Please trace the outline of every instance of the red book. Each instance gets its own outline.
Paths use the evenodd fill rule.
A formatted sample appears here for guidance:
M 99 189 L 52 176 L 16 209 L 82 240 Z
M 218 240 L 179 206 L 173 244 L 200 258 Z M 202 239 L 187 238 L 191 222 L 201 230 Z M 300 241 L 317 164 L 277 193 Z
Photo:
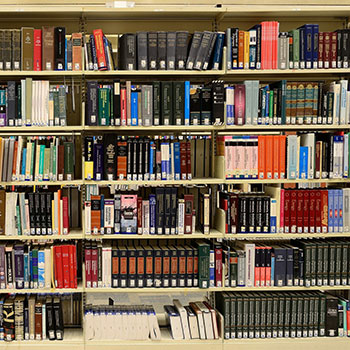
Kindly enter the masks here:
M 337 68 L 337 32 L 333 32 L 331 33 L 330 34 L 330 68 Z
M 330 59 L 331 53 L 331 33 L 329 32 L 324 32 L 323 35 L 324 39 L 323 60 L 323 64 L 324 68 L 330 68 L 331 66 L 331 57 Z
M 291 233 L 290 220 L 290 209 L 291 195 L 291 191 L 289 190 L 284 190 L 284 233 Z
M 186 180 L 187 178 L 187 158 L 186 145 L 186 141 L 181 141 L 180 144 L 180 164 L 181 178 L 182 180 Z
M 185 255 L 181 255 L 179 258 L 178 263 L 178 274 L 184 276 L 186 275 L 186 257 Z M 177 286 L 181 287 L 185 287 L 185 279 L 180 278 L 179 281 L 180 281 L 180 285 Z
M 280 171 L 280 164 L 279 166 L 280 158 L 280 137 L 278 136 L 273 136 L 273 179 L 279 179 Z
M 272 27 L 272 69 L 277 69 L 278 67 L 278 40 L 279 28 L 279 24 L 276 20 L 271 23 Z
M 328 190 L 321 190 L 321 232 L 323 233 L 327 233 L 328 231 Z
M 186 154 L 187 172 L 187 179 L 190 180 L 192 179 L 191 162 L 191 143 L 192 142 L 188 141 L 186 143 Z
M 280 223 L 279 232 L 281 233 L 285 232 L 285 219 L 284 221 L 285 214 L 284 209 L 285 211 L 285 190 L 283 189 L 281 189 L 280 194 Z
M 266 286 L 266 248 L 264 247 L 260 247 L 260 286 L 262 287 Z
M 194 259 L 192 255 L 193 254 L 188 254 L 187 258 L 186 269 L 187 276 L 191 276 L 193 277 Z M 189 277 L 187 280 L 187 286 L 189 287 L 193 287 L 193 278 L 190 279 Z M 165 261 L 163 265 L 163 274 L 169 274 L 169 272 L 165 272 L 169 270 L 167 269 L 165 269 Z M 163 262 L 166 258 L 169 259 L 168 257 L 165 257 L 163 258 Z M 169 264 L 170 265 L 170 262 L 169 260 Z M 171 267 L 169 266 L 169 268 Z
M 272 179 L 273 173 L 274 150 L 273 147 L 274 147 L 273 142 L 273 136 L 271 135 L 267 135 L 265 139 L 266 141 L 266 154 L 265 163 L 266 179 Z
M 286 178 L 286 135 L 280 135 L 279 138 L 279 178 L 282 179 Z
M 63 277 L 63 288 L 69 288 L 70 286 L 70 275 L 69 256 L 69 246 L 67 245 L 62 245 L 61 247 L 62 257 Z
M 127 124 L 127 115 L 126 117 L 127 105 L 126 89 L 125 87 L 121 87 L 120 92 L 120 99 L 121 117 L 121 126 L 126 126 Z
M 273 252 L 271 247 L 265 247 L 265 284 L 267 287 L 271 286 L 271 259 Z
M 69 232 L 69 222 L 68 205 L 68 197 L 64 196 L 63 198 L 62 196 L 63 206 L 63 234 L 68 234 Z
M 137 200 L 137 230 L 138 234 L 142 234 L 143 233 L 142 218 L 142 197 L 138 197 Z
M 255 287 L 260 287 L 261 285 L 261 248 L 259 247 L 255 247 L 255 259 L 254 278 L 254 283 Z
M 216 287 L 222 287 L 222 248 L 215 247 L 215 279 Z
M 69 245 L 69 282 L 70 280 L 69 288 L 75 288 L 75 275 L 74 270 L 76 266 L 74 262 L 74 252 L 75 246 L 73 245 Z
M 163 257 L 163 275 L 166 276 L 170 276 L 170 256 L 168 255 L 164 256 Z M 163 282 L 163 287 L 170 287 L 169 283 L 169 279 L 165 279 L 164 277 Z M 188 266 L 190 258 L 191 257 L 188 257 L 187 262 L 187 274 L 192 273 L 193 275 L 193 271 L 192 272 L 188 272 L 190 271 Z M 192 263 L 193 265 L 193 260 Z M 193 259 L 192 257 L 191 259 Z M 193 266 L 192 269 L 193 270 Z
M 92 286 L 91 271 L 91 246 L 89 246 L 85 248 L 85 284 L 87 288 L 90 288 Z
M 267 55 L 271 55 L 271 52 L 268 41 L 268 21 L 267 23 L 266 21 L 261 23 L 261 35 L 262 39 L 261 52 L 261 69 L 268 69 L 268 63 L 267 65 L 268 59 Z
M 290 197 L 290 230 L 291 232 L 289 233 L 296 233 L 297 231 L 297 190 L 291 190 Z
M 194 196 L 190 194 L 186 194 L 184 195 L 185 205 L 185 218 L 184 222 L 185 228 L 185 234 L 191 234 L 192 232 L 192 214 L 193 208 Z
M 304 197 L 303 192 L 302 190 L 298 190 L 296 191 L 297 193 L 297 233 L 302 233 L 304 232 L 303 227 L 304 229 L 304 222 L 303 217 L 304 219 L 304 213 L 303 208 L 304 210 L 303 201 Z
M 42 30 L 40 29 L 34 29 L 34 41 L 33 64 L 34 71 L 41 71 L 42 69 Z
M 266 168 L 265 164 L 266 152 L 266 135 L 259 135 L 258 138 L 258 173 L 259 179 L 266 179 Z
M 316 194 L 314 190 L 310 190 L 309 193 L 309 232 L 311 233 L 315 233 L 315 216 L 316 198 Z
M 319 32 L 318 39 L 318 68 L 320 68 L 320 69 L 324 68 L 323 62 L 324 52 L 324 34 L 323 32 Z
M 93 246 L 91 250 L 91 284 L 93 288 L 97 288 L 98 286 L 98 250 L 97 246 Z
M 304 233 L 309 233 L 309 210 L 310 194 L 309 190 L 303 190 L 303 221 Z
M 316 190 L 315 199 L 315 221 L 316 233 L 321 233 L 321 216 L 322 214 L 321 209 L 322 203 L 321 192 L 320 190 Z
M 63 270 L 62 247 L 60 246 L 55 246 L 54 249 L 55 257 L 54 261 L 57 266 L 55 269 L 57 273 L 57 274 L 55 277 L 55 284 L 56 288 L 63 288 L 64 284 L 63 279 Z
M 95 43 L 97 57 L 98 69 L 101 70 L 106 70 L 107 68 L 106 58 L 105 53 L 103 35 L 103 33 L 101 29 L 96 29 L 98 30 L 93 30 L 93 32 Z

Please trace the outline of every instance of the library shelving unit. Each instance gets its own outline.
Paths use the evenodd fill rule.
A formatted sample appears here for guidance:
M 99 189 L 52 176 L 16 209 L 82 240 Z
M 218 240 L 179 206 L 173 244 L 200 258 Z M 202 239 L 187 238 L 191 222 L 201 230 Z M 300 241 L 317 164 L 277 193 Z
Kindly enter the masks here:
M 94 28 L 102 28 L 107 35 L 117 37 L 118 33 L 133 32 L 140 30 L 222 30 L 235 26 L 246 29 L 263 20 L 279 20 L 282 31 L 287 31 L 303 24 L 317 22 L 324 31 L 347 27 L 350 14 L 350 5 L 348 0 L 339 0 L 336 5 L 324 1 L 263 1 L 253 0 L 241 2 L 235 0 L 218 2 L 206 0 L 200 2 L 194 0 L 192 5 L 186 4 L 177 4 L 169 5 L 156 1 L 125 8 L 113 8 L 105 5 L 105 1 L 39 1 L 0 1 L 1 28 L 8 28 L 28 26 L 39 28 L 43 25 L 65 26 L 68 32 L 82 32 L 89 35 Z M 1 349 L 41 349 L 62 350 L 68 347 L 75 350 L 86 349 L 94 350 L 137 349 L 149 350 L 167 348 L 171 349 L 232 350 L 252 350 L 258 348 L 262 350 L 294 350 L 297 346 L 299 350 L 313 349 L 324 350 L 334 347 L 340 350 L 350 349 L 350 340 L 346 337 L 341 338 L 255 339 L 247 339 L 207 341 L 203 340 L 179 341 L 172 340 L 168 332 L 164 333 L 161 341 L 85 341 L 84 329 L 67 329 L 63 342 L 55 341 L 15 341 L 1 344 Z M 254 78 L 264 81 L 279 80 L 284 77 L 307 81 L 313 79 L 329 80 L 350 77 L 350 69 L 274 70 L 241 70 L 227 71 L 224 64 L 222 70 L 201 72 L 195 71 L 46 71 L 39 72 L 17 71 L 0 71 L 1 79 L 30 77 L 50 79 L 60 79 L 81 84 L 84 96 L 86 79 L 130 78 L 134 80 L 174 80 L 183 78 L 207 82 L 218 78 L 228 82 L 240 81 L 246 78 Z M 65 134 L 78 135 L 93 134 L 106 131 L 120 134 L 124 132 L 157 134 L 159 132 L 210 133 L 214 140 L 220 131 L 234 133 L 251 132 L 257 134 L 272 131 L 277 133 L 288 130 L 350 130 L 350 125 L 306 125 L 236 126 L 214 125 L 208 126 L 96 127 L 84 125 L 84 103 L 82 99 L 80 124 L 62 127 L 0 127 L 0 133 L 8 135 Z M 0 290 L 1 293 L 62 293 L 77 292 L 85 295 L 89 293 L 153 293 L 158 294 L 202 292 L 209 295 L 217 291 L 328 290 L 350 289 L 350 286 L 312 287 L 230 288 L 210 288 L 206 289 L 190 288 L 111 288 L 91 289 L 85 288 L 84 279 L 77 289 Z M 144 181 L 136 182 L 139 185 L 155 186 L 169 184 L 188 185 L 253 184 L 307 183 L 316 182 L 349 184 L 349 180 L 225 180 L 222 171 L 222 161 L 218 160 L 216 177 L 179 181 Z M 288 234 L 225 234 L 219 224 L 216 229 L 211 229 L 209 235 L 204 235 L 198 232 L 185 237 L 191 239 L 206 238 L 224 240 L 265 240 L 298 239 L 340 237 L 350 237 L 350 233 Z M 57 235 L 49 236 L 0 236 L 0 241 L 19 240 L 52 241 L 66 239 L 74 239 L 83 241 L 111 239 L 178 239 L 184 236 L 110 235 L 86 235 L 83 230 L 71 232 L 68 236 Z M 1 182 L 0 186 L 31 185 L 74 185 L 83 188 L 89 184 L 108 185 L 132 185 L 136 181 L 91 181 L 76 178 L 76 180 L 51 183 L 42 181 L 21 182 Z

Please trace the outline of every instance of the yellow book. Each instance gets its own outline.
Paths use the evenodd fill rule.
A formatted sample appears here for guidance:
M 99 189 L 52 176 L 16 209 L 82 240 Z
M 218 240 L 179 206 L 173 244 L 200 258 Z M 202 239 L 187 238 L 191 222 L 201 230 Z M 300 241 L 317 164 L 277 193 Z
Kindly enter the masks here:
M 249 49 L 250 39 L 250 35 L 248 31 L 245 31 L 244 34 L 244 69 L 249 69 Z

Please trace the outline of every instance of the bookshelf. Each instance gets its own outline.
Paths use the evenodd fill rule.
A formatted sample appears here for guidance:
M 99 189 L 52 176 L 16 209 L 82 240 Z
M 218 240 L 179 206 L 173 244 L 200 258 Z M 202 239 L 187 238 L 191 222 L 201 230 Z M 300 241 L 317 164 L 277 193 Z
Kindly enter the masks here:
M 167 30 L 172 28 L 181 29 L 184 22 L 190 31 L 208 29 L 223 30 L 237 21 L 237 26 L 247 28 L 263 19 L 280 21 L 288 29 L 310 21 L 321 21 L 323 27 L 328 30 L 347 23 L 350 12 L 348 1 L 338 1 L 338 6 L 305 1 L 287 5 L 282 1 L 274 1 L 261 5 L 261 1 L 249 1 L 244 6 L 238 1 L 223 1 L 221 7 L 215 7 L 213 1 L 202 1 L 203 5 L 194 0 L 192 5 L 167 5 L 154 1 L 150 4 L 136 4 L 135 8 L 107 8 L 102 0 L 69 3 L 69 1 L 61 0 L 59 5 L 54 2 L 50 5 L 36 1 L 37 6 L 25 1 L 21 4 L 5 3 L 0 10 L 0 18 L 8 18 L 4 25 L 9 27 L 23 23 L 38 27 L 43 24 L 62 23 L 72 30 L 90 33 L 93 28 L 102 27 L 107 33 L 120 33 L 139 30 Z M 96 350 L 102 347 L 109 350 L 126 349 L 133 350 L 141 347 L 145 350 L 166 347 L 173 349 L 231 350 L 251 350 L 257 347 L 268 350 L 280 349 L 291 350 L 297 347 L 301 350 L 314 349 L 325 350 L 332 346 L 346 350 L 350 344 L 348 338 L 272 339 L 245 339 L 208 341 L 174 341 L 168 331 L 162 331 L 162 341 L 86 341 L 82 329 L 67 329 L 63 342 L 38 341 L 5 343 L 4 349 L 42 349 L 60 350 L 68 346 L 75 350 L 85 349 Z M 350 77 L 350 69 L 262 70 L 242 70 L 228 71 L 224 63 L 222 70 L 198 71 L 54 71 L 0 71 L 1 79 L 26 77 L 54 79 L 66 79 L 84 85 L 88 79 L 101 79 L 128 78 L 140 81 L 189 79 L 208 81 L 218 78 L 229 82 L 250 79 L 269 81 L 285 78 L 299 80 L 328 80 Z M 176 133 L 189 134 L 209 134 L 214 138 L 220 133 L 240 134 L 244 133 L 257 134 L 268 132 L 327 130 L 349 130 L 350 125 L 260 125 L 228 126 L 224 125 L 158 126 L 86 126 L 84 120 L 84 103 L 82 98 L 80 119 L 78 125 L 54 127 L 0 127 L 0 133 L 15 135 L 38 133 L 58 135 L 65 133 L 69 135 L 95 135 L 108 132 L 138 134 Z M 25 241 L 54 241 L 77 240 L 82 243 L 94 241 L 138 239 L 143 240 L 210 239 L 243 241 L 248 240 L 302 240 L 350 237 L 350 233 L 256 234 L 225 234 L 221 228 L 212 228 L 207 236 L 197 231 L 190 235 L 132 235 L 120 234 L 86 235 L 84 229 L 71 231 L 68 235 L 18 236 L 0 236 L 0 242 L 16 240 Z M 191 180 L 135 181 L 122 180 L 106 181 L 93 181 L 81 179 L 54 182 L 44 181 L 0 182 L 0 186 L 78 186 L 83 189 L 88 185 L 110 186 L 133 185 L 152 187 L 168 185 L 184 186 L 205 185 L 213 186 L 220 185 L 306 184 L 317 183 L 349 185 L 349 179 L 318 179 L 308 180 L 268 179 L 240 179 L 226 180 L 223 171 L 223 158 L 215 160 L 215 175 L 210 178 L 195 178 Z M 86 288 L 83 274 L 83 280 L 76 289 L 2 289 L 0 293 L 81 293 L 84 297 L 88 294 L 132 293 L 153 294 L 181 293 L 185 295 L 200 292 L 210 294 L 220 291 L 321 291 L 350 290 L 350 286 L 274 287 L 256 288 L 243 287 L 177 288 Z M 85 168 L 83 159 L 77 170 Z

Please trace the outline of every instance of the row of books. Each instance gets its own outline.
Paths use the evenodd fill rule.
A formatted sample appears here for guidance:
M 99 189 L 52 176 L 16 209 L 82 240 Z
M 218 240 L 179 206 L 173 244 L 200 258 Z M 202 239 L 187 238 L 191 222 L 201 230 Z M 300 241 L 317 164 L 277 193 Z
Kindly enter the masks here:
M 178 31 L 176 32 L 148 32 L 126 33 L 120 36 L 118 43 L 118 57 L 119 65 L 118 69 L 123 70 L 208 70 L 217 70 L 221 68 L 222 57 L 224 42 L 224 33 L 207 31 L 201 32 L 196 30 L 192 35 L 187 31 Z
M 5 245 L 0 245 L 0 289 L 47 289 L 51 288 L 54 281 L 54 288 L 77 288 L 77 257 L 76 246 L 73 244 L 67 244 L 47 246 L 43 245 L 33 245 L 20 243 L 12 244 L 9 243 Z
M 136 137 L 132 136 L 121 136 L 114 134 L 106 134 L 102 136 L 85 136 L 84 170 L 84 178 L 88 180 L 132 180 L 136 181 L 157 180 L 190 180 L 193 176 L 200 177 L 209 177 L 210 167 L 210 144 L 211 140 L 210 136 L 181 136 L 177 139 L 171 136 Z
M 164 305 L 165 312 L 167 321 L 170 325 L 171 333 L 173 339 L 177 340 L 186 339 L 184 340 L 195 339 L 209 339 L 207 340 L 219 339 L 220 335 L 219 333 L 220 327 L 217 320 L 217 311 L 206 301 L 190 302 L 188 306 L 183 306 L 181 302 L 177 299 L 173 299 L 173 305 Z
M 0 340 L 10 341 L 47 340 L 64 340 L 64 330 L 68 327 L 77 326 L 81 325 L 81 298 L 78 294 L 52 295 L 47 295 L 43 294 L 36 296 L 34 295 L 13 294 L 6 296 L 2 295 L 0 298 Z
M 314 124 L 345 125 L 350 123 L 350 93 L 348 90 L 348 80 L 333 81 L 328 83 L 318 82 L 290 82 L 283 80 L 268 84 L 260 84 L 258 80 L 247 80 L 240 84 L 230 84 L 225 86 L 226 100 L 226 125 L 291 125 Z
M 224 317 L 224 339 L 247 338 L 279 338 L 326 337 L 346 336 L 350 335 L 349 313 L 348 309 L 349 305 L 349 301 L 340 296 L 319 292 L 297 292 L 239 293 L 233 292 L 227 293 L 215 293 L 216 306 Z
M 84 320 L 85 340 L 160 340 L 161 338 L 161 334 L 156 313 L 152 305 L 86 305 L 84 313 Z M 108 320 L 106 324 L 106 316 Z
M 327 189 L 323 188 L 315 189 L 286 189 L 270 186 L 264 186 L 264 194 L 248 193 L 244 193 L 223 191 L 219 192 L 219 209 L 225 223 L 225 233 L 231 234 L 240 233 L 334 233 L 349 232 L 350 224 L 349 198 L 350 194 L 350 189 L 346 188 L 340 189 Z
M 1 181 L 5 182 L 18 181 L 54 181 L 73 180 L 75 176 L 75 154 L 74 137 L 66 136 L 22 136 L 12 137 L 0 137 L 0 167 Z
M 68 40 L 66 37 L 66 31 L 65 27 L 59 27 L 45 26 L 40 29 L 35 29 L 31 27 L 23 27 L 20 29 L 4 29 L 0 30 L 1 53 L 0 70 L 16 70 L 31 71 L 54 70 L 82 70 L 82 33 L 73 33 Z
M 23 190 L 10 191 L 0 190 L 0 235 L 16 236 L 27 235 L 65 235 L 69 233 L 71 229 L 79 229 L 81 226 L 81 213 L 79 212 L 80 204 L 80 193 L 78 188 L 70 187 L 66 187 L 55 191 L 42 189 L 32 192 L 33 188 L 27 188 Z
M 47 80 L 40 80 L 36 81 L 31 78 L 26 78 L 19 82 L 13 81 L 9 81 L 5 84 L 0 85 L 0 126 L 67 126 L 67 119 L 66 94 L 69 88 L 64 85 L 53 85 Z
M 131 192 L 123 194 L 115 192 L 113 198 L 109 198 L 103 194 L 97 195 L 92 195 L 89 200 L 85 201 L 85 234 L 89 235 L 100 234 L 125 234 L 152 235 L 156 234 L 161 235 L 181 235 L 194 233 L 196 229 L 196 215 L 199 215 L 198 221 L 200 230 L 205 234 L 209 234 L 210 220 L 210 197 L 209 193 L 201 193 L 198 200 L 200 208 L 194 209 L 195 199 L 193 194 L 180 194 L 180 190 L 175 187 L 162 187 L 152 189 L 143 194 L 135 194 L 135 192 Z
M 206 258 L 202 247 L 206 248 L 206 244 L 200 241 L 174 245 L 170 243 L 166 245 L 162 242 L 151 242 L 143 241 L 130 241 L 124 245 L 122 242 L 113 242 L 113 244 L 106 242 L 102 244 L 94 241 L 88 242 L 85 246 L 84 256 L 85 262 L 85 279 L 87 288 L 123 288 L 127 287 L 131 288 L 166 287 L 201 287 L 207 288 L 209 285 L 206 280 L 202 281 L 202 274 L 209 273 L 209 259 L 207 267 L 201 260 Z
M 341 29 L 331 32 L 319 32 L 319 24 L 306 24 L 296 29 L 286 32 L 279 32 L 279 22 L 275 21 L 264 21 L 248 30 L 241 30 L 238 28 L 227 28 L 226 33 L 227 59 L 227 69 L 304 69 L 327 68 L 349 68 L 349 50 L 348 52 L 350 33 L 348 29 Z
M 208 84 L 190 84 L 190 81 L 153 81 L 152 83 L 136 84 L 129 81 L 122 82 L 118 81 L 99 83 L 95 81 L 87 81 L 86 125 L 93 126 L 119 125 L 126 126 L 179 125 L 207 125 L 223 123 L 225 94 L 223 81 L 215 80 Z
M 229 260 L 229 267 L 222 265 L 225 272 L 225 279 L 224 284 L 233 287 L 267 287 L 274 286 L 278 287 L 289 286 L 345 286 L 350 284 L 349 267 L 350 258 L 349 254 L 350 242 L 345 239 L 334 239 L 330 240 L 315 240 L 287 243 L 263 242 L 265 243 L 238 242 L 235 247 L 229 245 L 221 247 L 216 245 L 211 253 L 215 258 L 216 264 L 223 264 Z M 215 277 L 210 281 L 213 286 L 222 287 L 222 278 L 219 267 L 215 267 Z
M 225 156 L 225 179 L 324 179 L 337 179 L 348 178 L 349 174 L 349 134 L 344 132 L 330 133 L 319 132 L 313 133 L 288 133 L 288 135 L 230 136 L 219 136 L 218 141 L 218 156 Z

